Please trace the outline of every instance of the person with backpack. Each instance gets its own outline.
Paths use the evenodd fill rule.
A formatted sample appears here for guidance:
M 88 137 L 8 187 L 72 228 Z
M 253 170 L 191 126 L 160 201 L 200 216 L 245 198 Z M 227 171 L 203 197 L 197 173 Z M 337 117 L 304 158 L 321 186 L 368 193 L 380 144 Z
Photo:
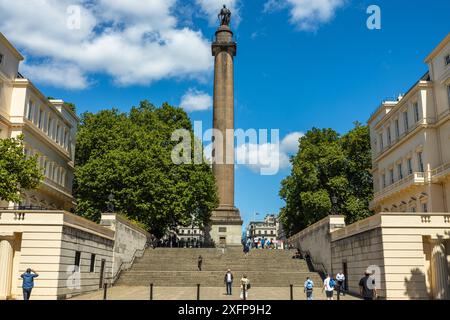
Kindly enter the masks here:
M 331 278 L 327 273 L 325 278 L 323 287 L 322 291 L 325 291 L 327 299 L 328 300 L 333 300 L 333 296 L 334 288 L 336 284 L 335 280 Z
M 314 283 L 308 276 L 304 284 L 304 291 L 306 294 L 307 301 L 308 300 L 313 300 L 313 293 Z

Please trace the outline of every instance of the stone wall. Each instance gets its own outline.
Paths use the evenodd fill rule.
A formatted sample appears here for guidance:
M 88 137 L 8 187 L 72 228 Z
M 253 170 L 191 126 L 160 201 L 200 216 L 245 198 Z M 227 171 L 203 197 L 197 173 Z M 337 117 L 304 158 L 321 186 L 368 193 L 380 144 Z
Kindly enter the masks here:
M 419 214 L 386 212 L 378 214 L 343 228 L 330 228 L 327 235 L 326 226 L 331 226 L 330 220 L 324 219 L 290 238 L 289 242 L 302 249 L 310 251 L 312 260 L 326 264 L 330 261 L 331 266 L 327 267 L 329 272 L 334 275 L 341 270 L 347 273 L 347 285 L 350 293 L 359 294 L 359 281 L 367 269 L 375 271 L 378 280 L 377 289 L 380 299 L 428 299 L 433 298 L 442 299 L 450 296 L 450 279 L 449 275 L 450 265 L 450 213 L 423 213 Z
M 369 266 L 378 266 L 380 269 L 381 284 L 385 284 L 384 277 L 383 246 L 382 241 L 382 236 L 381 227 L 370 230 L 347 237 L 331 242 L 332 273 L 335 274 L 341 271 L 345 273 L 347 281 L 346 283 L 348 291 L 355 294 L 359 294 L 359 281 L 364 275 Z M 383 285 L 378 290 L 379 297 L 386 298 L 385 289 Z
M 308 252 L 316 265 L 317 271 L 322 271 L 330 273 L 332 272 L 331 245 L 330 231 L 340 228 L 345 226 L 344 216 L 329 216 L 319 221 L 290 238 L 288 242 L 296 247 L 301 249 L 304 252 Z M 320 270 L 321 266 L 322 264 L 325 270 Z
M 115 231 L 115 242 L 113 256 L 112 276 L 114 281 L 121 270 L 129 268 L 136 257 L 141 257 L 143 254 L 147 244 L 150 239 L 150 234 L 146 231 L 136 225 L 131 223 L 120 215 L 112 213 L 103 213 L 100 224 Z
M 32 299 L 63 299 L 70 296 L 99 289 L 101 275 L 100 272 L 101 260 L 105 260 L 104 278 L 110 277 L 113 256 L 112 252 L 114 244 L 114 232 L 93 222 L 63 211 L 19 211 L 7 210 L 0 212 L 0 241 L 3 242 L 0 260 L 4 263 L 0 269 L 0 299 L 22 299 L 22 280 L 20 276 L 28 267 L 33 269 L 40 275 L 35 281 L 35 287 L 32 293 Z M 79 274 L 75 265 L 77 253 L 79 251 Z M 91 273 L 91 254 L 95 254 L 94 267 Z

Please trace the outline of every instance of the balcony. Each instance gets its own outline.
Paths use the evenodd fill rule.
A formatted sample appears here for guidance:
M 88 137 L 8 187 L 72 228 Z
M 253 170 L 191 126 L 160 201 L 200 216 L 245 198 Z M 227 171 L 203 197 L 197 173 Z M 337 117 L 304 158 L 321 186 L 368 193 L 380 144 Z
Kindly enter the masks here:
M 423 185 L 428 180 L 424 172 L 416 172 L 386 187 L 379 191 L 374 194 L 374 200 L 370 202 L 369 206 L 371 209 L 374 208 L 375 204 L 380 201 L 389 196 L 395 193 L 415 185 Z
M 431 177 L 431 181 L 432 183 L 436 183 L 441 181 L 447 178 L 450 174 L 450 162 L 436 168 L 433 170 L 432 170 L 430 175 Z

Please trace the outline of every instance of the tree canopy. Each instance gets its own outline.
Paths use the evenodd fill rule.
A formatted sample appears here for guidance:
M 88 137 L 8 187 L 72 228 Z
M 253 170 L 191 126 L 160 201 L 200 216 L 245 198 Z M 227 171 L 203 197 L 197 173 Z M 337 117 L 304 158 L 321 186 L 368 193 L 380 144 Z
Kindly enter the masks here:
M 345 135 L 341 136 L 332 129 L 320 129 L 314 128 L 307 132 L 299 141 L 299 152 L 291 159 L 292 167 L 291 174 L 282 181 L 281 185 L 280 196 L 287 204 L 280 211 L 281 220 L 287 233 L 291 235 L 316 222 L 325 217 L 334 211 L 339 214 L 345 215 L 347 223 L 352 223 L 371 215 L 368 205 L 373 196 L 372 176 L 370 172 L 371 166 L 370 139 L 368 127 L 355 122 L 355 127 Z M 331 200 L 334 196 L 337 200 L 335 208 Z
M 34 189 L 38 187 L 43 177 L 42 170 L 38 167 L 37 155 L 27 157 L 24 153 L 23 138 L 22 134 L 16 138 L 0 139 L 0 199 L 4 201 L 19 203 L 21 199 L 20 196 L 20 191 L 24 189 Z
M 103 110 L 95 114 L 89 112 L 82 114 L 77 139 L 74 191 L 77 201 L 77 213 L 93 220 L 99 220 L 100 214 L 107 210 L 109 194 L 113 195 L 112 203 L 116 212 L 124 213 L 129 218 L 144 224 L 150 232 L 160 237 L 168 227 L 177 224 L 186 225 L 192 222 L 201 227 L 208 222 L 212 211 L 217 207 L 218 200 L 215 182 L 210 166 L 206 163 L 200 164 L 185 164 L 177 165 L 172 162 L 171 153 L 177 142 L 170 141 L 174 129 L 188 129 L 194 142 L 191 121 L 182 109 L 163 104 L 159 109 L 147 101 L 142 101 L 139 107 L 133 107 L 129 113 L 121 113 L 117 109 Z

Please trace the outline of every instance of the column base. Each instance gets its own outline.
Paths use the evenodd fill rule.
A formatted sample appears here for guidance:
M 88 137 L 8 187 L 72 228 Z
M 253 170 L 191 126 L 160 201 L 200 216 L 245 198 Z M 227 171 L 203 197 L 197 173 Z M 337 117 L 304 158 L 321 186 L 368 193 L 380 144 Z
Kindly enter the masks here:
M 230 206 L 221 206 L 212 212 L 211 222 L 209 228 L 209 234 L 210 240 L 215 247 L 240 246 L 242 245 L 242 226 L 243 222 L 240 216 L 240 212 L 236 207 Z

